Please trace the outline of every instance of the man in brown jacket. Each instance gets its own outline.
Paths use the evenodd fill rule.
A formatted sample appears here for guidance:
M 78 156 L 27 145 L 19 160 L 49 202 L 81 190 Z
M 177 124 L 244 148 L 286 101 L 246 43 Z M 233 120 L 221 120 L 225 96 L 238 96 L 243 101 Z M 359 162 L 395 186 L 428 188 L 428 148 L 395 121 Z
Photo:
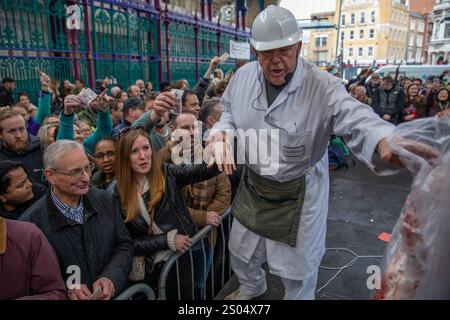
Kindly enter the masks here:
M 231 186 L 228 178 L 224 172 L 212 179 L 186 186 L 183 190 L 183 196 L 186 204 L 199 230 L 208 224 L 214 226 L 208 236 L 208 242 L 204 241 L 205 255 L 203 254 L 203 250 L 193 250 L 196 285 L 198 296 L 203 298 L 205 284 L 212 261 L 212 252 L 214 249 L 217 237 L 217 231 L 216 227 L 220 226 L 222 220 L 221 215 L 225 213 L 230 206 L 231 198 Z M 179 114 L 175 120 L 173 130 L 186 130 L 189 134 L 193 143 L 194 139 L 194 134 L 196 118 L 190 114 Z M 194 149 L 199 146 L 196 146 L 191 142 L 192 154 L 194 154 Z M 168 154 L 163 158 L 168 159 Z M 204 255 L 206 257 L 205 262 L 203 260 Z M 164 152 L 169 152 L 167 148 Z M 206 273 L 204 272 L 206 265 Z
M 199 228 L 209 224 L 218 227 L 221 221 L 220 216 L 229 208 L 231 200 L 231 190 L 230 183 L 226 175 L 223 173 L 211 179 L 184 187 L 184 199 L 193 218 Z M 194 134 L 196 118 L 190 114 L 182 114 L 178 115 L 174 123 L 174 130 L 184 130 L 189 133 L 192 142 L 194 139 Z M 168 155 L 169 147 L 161 151 L 166 154 L 162 157 L 167 160 L 171 157 Z M 191 142 L 192 155 L 196 146 Z M 215 240 L 211 239 L 212 248 Z

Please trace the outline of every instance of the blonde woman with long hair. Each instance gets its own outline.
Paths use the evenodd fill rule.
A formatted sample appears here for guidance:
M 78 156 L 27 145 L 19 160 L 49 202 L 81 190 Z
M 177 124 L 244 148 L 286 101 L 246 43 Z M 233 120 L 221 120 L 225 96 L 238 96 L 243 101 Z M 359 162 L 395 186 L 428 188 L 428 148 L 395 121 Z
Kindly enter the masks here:
M 133 268 L 130 279 L 134 281 L 144 281 L 156 290 L 161 269 L 165 262 L 175 251 L 184 252 L 192 248 L 192 237 L 197 231 L 196 226 L 182 198 L 182 188 L 187 185 L 212 178 L 220 173 L 216 165 L 199 164 L 178 166 L 161 162 L 159 156 L 155 150 L 147 133 L 141 127 L 125 128 L 120 133 L 116 149 L 116 181 L 107 190 L 116 194 L 123 208 L 123 212 L 126 224 L 135 244 L 135 256 Z M 179 260 L 181 273 L 181 298 L 191 299 L 192 286 L 189 254 L 185 254 Z M 177 299 L 177 283 L 175 275 L 169 275 L 166 290 L 168 299 Z M 138 271 L 144 269 L 145 275 Z M 171 272 L 175 272 L 177 268 L 172 268 Z

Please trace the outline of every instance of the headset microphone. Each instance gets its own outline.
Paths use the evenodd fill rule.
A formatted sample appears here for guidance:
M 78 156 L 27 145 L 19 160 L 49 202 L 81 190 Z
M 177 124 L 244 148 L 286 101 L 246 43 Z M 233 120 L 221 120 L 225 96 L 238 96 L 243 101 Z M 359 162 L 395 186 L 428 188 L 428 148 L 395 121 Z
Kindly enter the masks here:
M 285 83 L 288 83 L 291 79 L 293 77 L 294 73 L 297 68 L 298 60 L 301 48 L 301 46 L 299 46 L 298 50 L 297 48 L 296 59 L 296 65 L 293 71 L 286 74 L 285 78 L 284 79 Z
M 284 79 L 285 83 L 288 83 L 290 81 L 294 74 L 294 72 L 289 72 L 285 77 Z

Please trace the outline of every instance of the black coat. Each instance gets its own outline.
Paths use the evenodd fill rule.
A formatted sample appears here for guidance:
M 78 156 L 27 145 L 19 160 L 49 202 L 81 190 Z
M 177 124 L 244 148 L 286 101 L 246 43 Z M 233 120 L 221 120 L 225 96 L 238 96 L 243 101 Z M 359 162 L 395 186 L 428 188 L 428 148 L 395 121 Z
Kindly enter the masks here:
M 123 221 L 120 210 L 112 196 L 106 192 L 92 187 L 83 198 L 84 214 L 84 224 L 81 225 L 67 218 L 60 213 L 51 198 L 50 191 L 23 214 L 19 220 L 30 221 L 37 225 L 43 232 L 56 252 L 59 259 L 62 275 L 65 280 L 73 274 L 66 274 L 67 268 L 72 265 L 79 266 L 81 270 L 81 283 L 86 285 L 92 290 L 93 283 L 101 277 L 106 277 L 114 283 L 116 294 L 124 290 L 128 283 L 128 276 L 131 268 L 133 252 L 133 243 Z
M 29 144 L 26 150 L 21 153 L 17 153 L 10 150 L 4 145 L 3 140 L 0 144 L 0 161 L 8 160 L 22 163 L 26 168 L 28 172 L 29 177 L 36 182 L 43 182 L 43 176 L 42 172 L 43 166 L 43 150 L 40 143 L 40 140 L 36 137 L 32 135 L 29 135 Z
M 390 123 L 397 125 L 400 120 L 400 116 L 402 113 L 405 106 L 405 94 L 403 88 L 397 86 L 393 86 L 391 90 L 387 91 L 383 90 L 381 87 L 377 88 L 373 93 L 372 98 L 372 106 L 375 112 L 381 117 L 385 115 L 390 115 L 391 117 Z M 386 101 L 383 101 L 383 96 L 385 97 Z
M 114 126 L 111 133 L 111 137 L 115 139 L 118 139 L 120 135 L 120 131 L 126 128 L 127 128 L 131 127 L 131 123 L 124 118 L 115 126 Z
M 4 107 L 7 106 L 11 107 L 14 105 L 14 101 L 12 93 L 8 90 L 2 85 L 0 85 L 0 107 Z
M 32 188 L 32 189 L 34 196 L 32 199 L 23 203 L 13 211 L 9 211 L 5 210 L 3 204 L 0 203 L 0 217 L 2 217 L 8 219 L 16 220 L 30 207 L 38 200 L 46 194 L 46 188 L 42 185 L 37 183 L 33 183 Z
M 187 185 L 210 179 L 221 173 L 216 166 L 208 169 L 206 164 L 190 165 L 183 165 L 179 166 L 165 163 L 163 165 L 165 184 L 165 192 L 155 211 L 155 222 L 164 233 L 156 235 L 149 235 L 149 226 L 143 217 L 139 214 L 134 220 L 125 223 L 134 241 L 135 255 L 138 256 L 146 255 L 146 268 L 148 273 L 152 270 L 154 256 L 158 251 L 168 250 L 167 233 L 176 228 L 178 234 L 188 235 L 192 237 L 197 231 L 196 225 L 182 197 L 182 188 Z M 114 194 L 119 199 L 117 191 L 116 181 L 108 187 L 108 191 Z M 150 199 L 150 192 L 148 191 L 143 196 L 144 203 L 148 204 Z M 197 245 L 202 246 L 199 242 Z
M 99 170 L 92 175 L 91 180 L 91 185 L 92 185 L 99 189 L 106 190 L 107 190 L 108 186 L 112 183 L 112 181 L 108 182 L 106 180 L 106 176 L 103 172 Z

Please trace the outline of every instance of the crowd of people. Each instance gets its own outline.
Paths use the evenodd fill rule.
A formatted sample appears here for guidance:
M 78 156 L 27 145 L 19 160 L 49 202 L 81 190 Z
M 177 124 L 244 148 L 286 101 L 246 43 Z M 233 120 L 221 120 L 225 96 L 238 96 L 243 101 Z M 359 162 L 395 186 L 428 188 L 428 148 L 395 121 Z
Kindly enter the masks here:
M 40 75 L 41 87 L 36 108 L 31 104 L 28 94 L 20 93 L 17 103 L 13 97 L 15 80 L 5 76 L 0 90 L 0 250 L 1 266 L 0 299 L 111 299 L 134 283 L 145 282 L 157 292 L 159 275 L 165 262 L 174 252 L 192 250 L 194 261 L 192 268 L 188 257 L 184 254 L 181 259 L 181 294 L 183 298 L 191 298 L 191 288 L 195 287 L 195 298 L 205 297 L 205 283 L 212 264 L 218 262 L 212 259 L 219 233 L 214 230 L 200 242 L 192 244 L 192 236 L 204 226 L 210 225 L 215 229 L 222 224 L 222 216 L 230 206 L 233 186 L 235 190 L 239 177 L 228 177 L 212 163 L 175 165 L 171 158 L 171 151 L 182 139 L 175 141 L 171 134 L 178 129 L 193 139 L 196 121 L 201 121 L 205 130 L 209 129 L 221 118 L 220 98 L 233 74 L 230 70 L 224 77 L 219 67 L 220 58 L 214 57 L 204 75 L 192 90 L 186 80 L 161 83 L 159 92 L 154 90 L 152 84 L 139 79 L 127 88 L 113 85 L 107 80 L 97 82 L 93 90 L 98 96 L 84 105 L 79 95 L 86 86 L 83 80 L 77 79 L 74 86 L 66 79 L 59 88 L 57 82 L 44 73 Z M 169 107 L 155 108 L 155 101 L 173 101 L 172 89 L 183 90 L 181 114 L 174 114 Z M 166 297 L 170 299 L 178 298 L 175 267 L 168 278 Z M 79 268 L 80 278 L 71 286 L 69 282 L 73 265 Z M 20 286 L 10 284 L 13 278 Z M 191 281 L 191 270 L 196 280 Z
M 319 264 L 324 253 L 329 190 L 327 144 L 331 134 L 342 136 L 353 153 L 369 167 L 374 168 L 373 154 L 378 151 L 381 161 L 397 162 L 386 141 L 396 124 L 429 116 L 443 116 L 449 113 L 448 72 L 422 83 L 421 79 L 394 79 L 388 76 L 382 78 L 365 70 L 348 87 L 349 95 L 339 80 L 300 58 L 301 31 L 293 14 L 282 8 L 270 6 L 257 16 L 253 24 L 251 42 L 258 61 L 250 63 L 237 72 L 223 73 L 218 67 L 221 61 L 219 57 L 212 58 L 208 69 L 191 91 L 186 80 L 159 83 L 160 91 L 154 91 L 152 83 L 139 80 L 127 88 L 116 85 L 108 79 L 95 81 L 95 98 L 85 101 L 81 96 L 86 84 L 78 78 L 73 86 L 67 79 L 60 85 L 44 73 L 40 74 L 41 87 L 36 108 L 31 104 L 28 93 L 22 93 L 14 100 L 15 79 L 4 77 L 0 92 L 0 299 L 112 299 L 132 284 L 144 282 L 158 292 L 158 281 L 165 262 L 176 252 L 192 252 L 179 258 L 179 267 L 171 269 L 166 285 L 167 299 L 191 299 L 193 287 L 196 299 L 205 297 L 205 283 L 212 268 L 221 269 L 218 242 L 227 241 L 216 229 L 223 224 L 222 218 L 231 206 L 234 218 L 229 238 L 229 256 L 240 285 L 227 299 L 252 299 L 268 290 L 262 263 L 268 262 L 270 272 L 280 277 L 285 287 L 285 299 L 314 299 Z M 220 161 L 230 156 L 225 133 L 229 129 L 267 129 L 280 128 L 280 151 L 277 172 L 269 177 L 263 174 L 264 159 L 236 166 L 234 161 Z M 213 229 L 202 241 L 193 243 L 192 237 L 207 224 Z M 208 136 L 208 130 L 216 130 L 215 140 L 195 142 L 200 123 L 201 137 Z M 246 153 L 258 153 L 256 144 L 250 146 Z M 208 156 L 196 159 L 198 148 Z M 171 89 L 184 90 L 178 99 Z M 179 156 L 189 159 L 186 164 L 178 164 Z M 181 103 L 181 113 L 175 113 L 177 103 Z
M 412 78 L 387 75 L 381 78 L 377 73 L 373 73 L 370 69 L 363 69 L 356 79 L 350 81 L 347 87 L 350 94 L 356 99 L 372 107 L 377 114 L 385 120 L 396 125 L 413 120 L 437 115 L 441 116 L 449 112 L 450 96 L 449 74 L 450 70 L 446 70 L 440 75 L 431 75 L 424 81 L 419 78 Z

